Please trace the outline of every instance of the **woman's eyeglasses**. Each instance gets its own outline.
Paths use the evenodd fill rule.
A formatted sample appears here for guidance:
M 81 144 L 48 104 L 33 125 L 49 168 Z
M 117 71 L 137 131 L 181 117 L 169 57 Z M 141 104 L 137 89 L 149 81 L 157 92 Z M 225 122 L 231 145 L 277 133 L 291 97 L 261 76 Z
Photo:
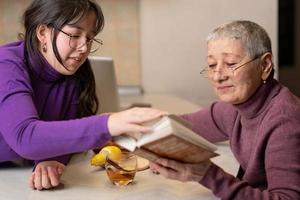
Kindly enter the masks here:
M 241 63 L 242 61 L 241 62 L 234 65 L 230 65 L 225 67 L 224 68 L 223 72 L 227 74 L 229 76 L 234 76 L 234 72 L 238 69 L 254 61 L 263 55 L 264 53 L 261 54 L 243 63 Z M 204 68 L 203 68 L 200 72 L 201 75 L 206 78 L 212 77 L 216 72 L 220 72 L 215 69 L 215 67 L 208 66 Z
M 103 46 L 103 41 L 99 39 L 93 38 L 94 39 L 90 39 L 84 36 L 69 34 L 71 33 L 66 33 L 65 31 L 56 28 L 56 29 L 69 37 L 69 44 L 70 48 L 75 49 L 75 50 L 80 48 L 85 45 L 90 49 L 90 53 L 94 53 L 95 52 L 99 49 L 102 44 Z

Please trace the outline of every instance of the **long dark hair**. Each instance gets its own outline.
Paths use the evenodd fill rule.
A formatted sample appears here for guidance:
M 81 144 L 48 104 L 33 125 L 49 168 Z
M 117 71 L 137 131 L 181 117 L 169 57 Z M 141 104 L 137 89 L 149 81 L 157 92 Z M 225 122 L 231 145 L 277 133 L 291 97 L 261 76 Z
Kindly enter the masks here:
M 89 12 L 95 12 L 97 20 L 95 30 L 97 34 L 103 29 L 104 23 L 104 17 L 100 6 L 92 0 L 34 0 L 24 13 L 23 17 L 25 30 L 25 34 L 24 38 L 27 50 L 32 54 L 41 55 L 39 51 L 39 42 L 36 34 L 36 30 L 39 25 L 43 24 L 49 27 L 53 27 L 53 33 L 54 33 L 52 41 L 53 51 L 58 61 L 63 65 L 62 60 L 58 52 L 56 42 L 58 31 L 57 29 L 59 29 L 68 24 L 74 24 L 76 23 Z M 90 116 L 97 112 L 99 104 L 95 89 L 95 80 L 90 63 L 87 59 L 77 71 L 75 74 L 79 81 L 80 87 L 80 92 L 78 110 L 78 117 Z

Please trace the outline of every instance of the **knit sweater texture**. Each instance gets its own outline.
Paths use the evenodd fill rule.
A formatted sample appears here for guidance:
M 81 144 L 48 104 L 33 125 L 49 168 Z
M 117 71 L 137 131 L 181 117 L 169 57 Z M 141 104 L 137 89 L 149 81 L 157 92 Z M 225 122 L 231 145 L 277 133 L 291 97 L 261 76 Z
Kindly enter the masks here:
M 194 131 L 213 142 L 229 140 L 230 147 L 236 159 L 240 164 L 242 173 L 237 177 L 227 173 L 221 167 L 214 164 L 210 167 L 200 183 L 211 190 L 214 194 L 222 199 L 235 200 L 296 200 L 300 199 L 300 105 L 299 98 L 295 96 L 286 88 L 273 79 L 262 85 L 250 99 L 243 103 L 238 105 L 233 105 L 222 102 L 213 103 L 209 108 L 198 111 L 198 112 L 185 115 L 183 117 L 192 123 Z

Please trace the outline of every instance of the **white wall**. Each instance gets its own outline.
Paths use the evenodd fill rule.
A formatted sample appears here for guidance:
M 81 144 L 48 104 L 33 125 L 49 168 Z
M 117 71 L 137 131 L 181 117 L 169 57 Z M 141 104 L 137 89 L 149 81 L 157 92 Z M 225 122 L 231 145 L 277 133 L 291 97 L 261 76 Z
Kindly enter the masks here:
M 210 30 L 219 25 L 230 20 L 243 19 L 251 20 L 256 22 L 264 27 L 270 35 L 273 43 L 273 49 L 275 56 L 277 51 L 277 1 L 273 0 L 187 0 L 140 0 L 141 47 L 142 84 L 146 92 L 153 93 L 169 93 L 192 101 L 201 105 L 207 105 L 216 98 L 212 90 L 207 81 L 200 76 L 199 72 L 202 66 L 205 66 L 206 48 L 206 44 L 205 39 Z

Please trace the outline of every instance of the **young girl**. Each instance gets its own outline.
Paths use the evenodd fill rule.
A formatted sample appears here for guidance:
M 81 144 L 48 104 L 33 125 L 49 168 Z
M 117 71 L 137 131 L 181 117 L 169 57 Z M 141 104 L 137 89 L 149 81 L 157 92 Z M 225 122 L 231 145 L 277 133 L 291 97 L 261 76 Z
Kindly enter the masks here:
M 46 189 L 57 186 L 64 167 L 69 158 L 69 154 L 96 148 L 106 143 L 112 136 L 135 131 L 145 132 L 149 129 L 138 124 L 154 119 L 166 114 L 157 110 L 146 108 L 136 108 L 113 114 L 94 115 L 98 108 L 98 102 L 95 92 L 95 83 L 90 64 L 87 58 L 90 53 L 96 51 L 102 43 L 96 36 L 103 29 L 104 19 L 100 8 L 93 0 L 34 0 L 24 13 L 24 21 L 25 31 L 24 40 L 0 46 L 0 162 L 17 160 L 23 158 L 36 161 L 36 166 L 29 180 L 31 188 Z

